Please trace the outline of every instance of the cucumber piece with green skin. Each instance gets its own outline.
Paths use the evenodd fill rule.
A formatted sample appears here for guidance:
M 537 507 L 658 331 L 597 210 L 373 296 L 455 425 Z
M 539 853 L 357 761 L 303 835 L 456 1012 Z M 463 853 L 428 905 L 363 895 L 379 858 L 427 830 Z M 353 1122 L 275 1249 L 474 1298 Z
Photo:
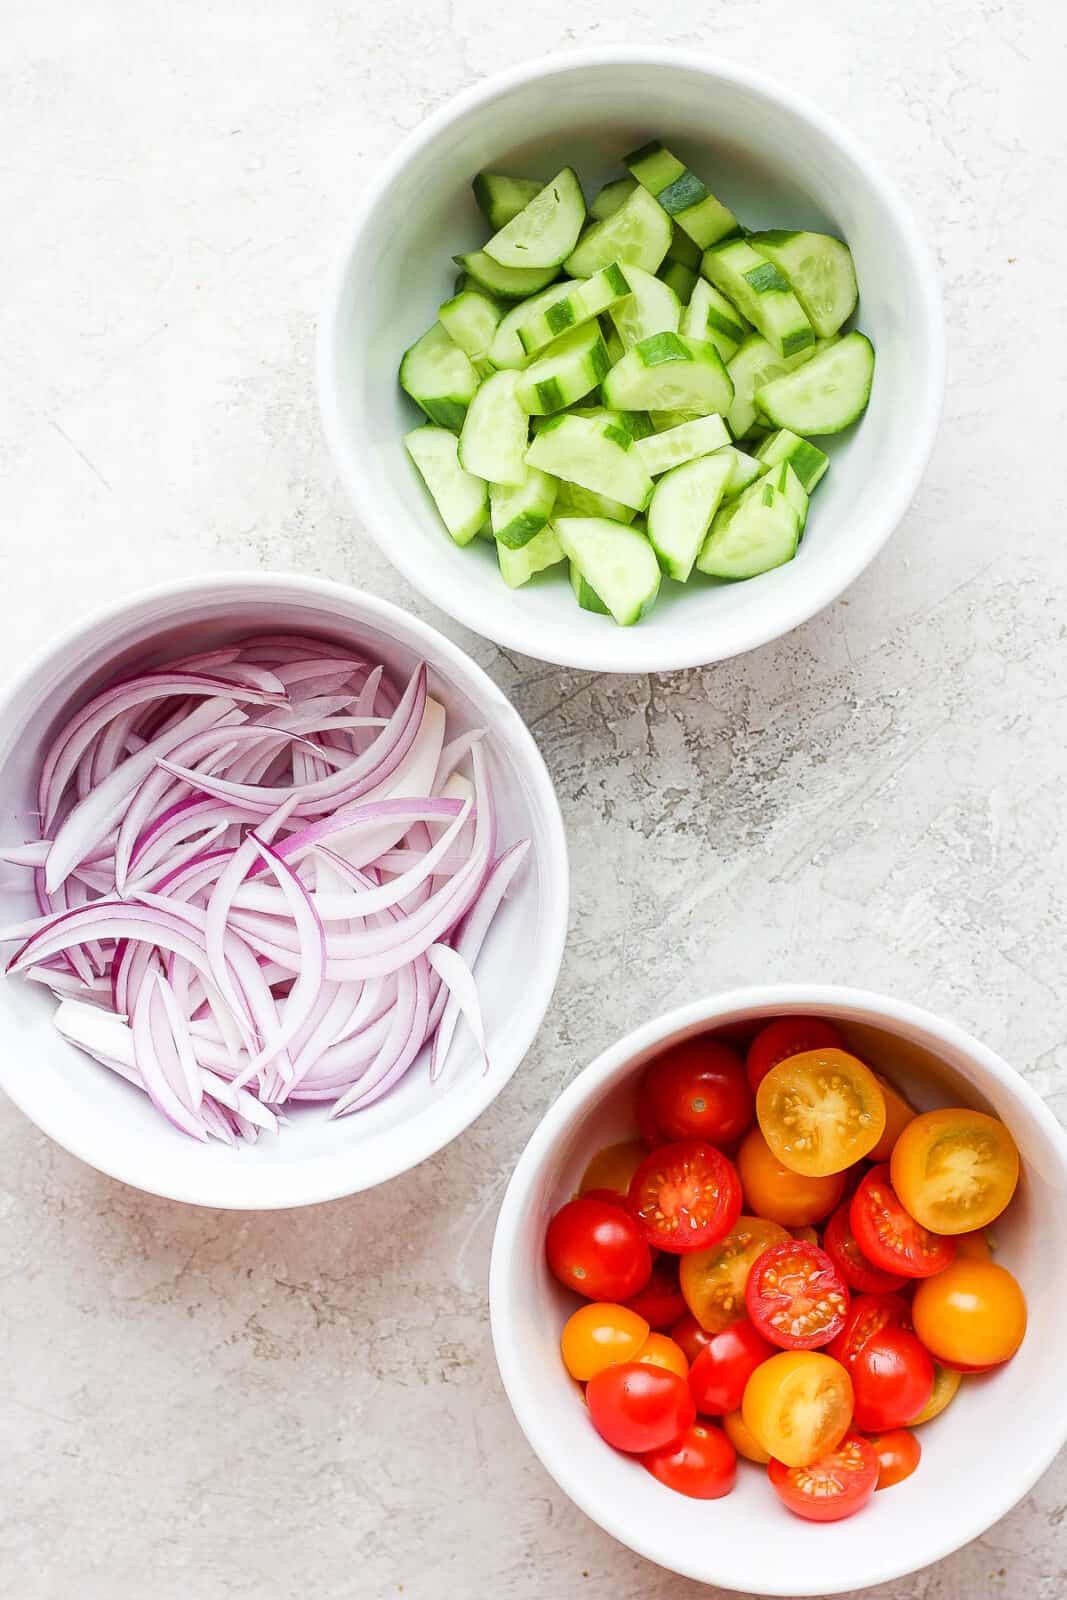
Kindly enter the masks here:
M 492 229 L 499 230 L 514 218 L 545 187 L 541 181 L 487 173 L 478 173 L 472 184 L 475 200 Z
M 464 469 L 490 482 L 503 485 L 522 485 L 526 478 L 526 465 L 524 458 L 528 440 L 528 416 L 516 397 L 516 387 L 519 375 L 508 370 L 495 374 L 483 382 L 470 404 L 459 439 L 459 460 Z
M 767 469 L 764 463 L 733 445 L 726 445 L 718 453 L 730 463 L 730 472 L 724 491 L 724 499 L 732 498 L 739 494 L 758 478 L 764 474 Z
M 728 369 L 734 388 L 733 400 L 726 413 L 726 419 L 735 440 L 745 437 L 757 423 L 756 391 L 770 380 L 799 367 L 812 359 L 816 351 L 809 347 L 788 358 L 782 358 L 760 334 L 754 333 L 748 336 L 728 363 Z
M 578 604 L 583 609 L 603 615 L 610 615 L 608 608 L 600 599 L 591 586 L 583 576 L 574 562 L 569 561 L 569 574 L 571 586 Z
M 496 540 L 498 564 L 502 578 L 509 588 L 519 588 L 538 573 L 562 562 L 567 558 L 553 525 L 549 523 L 522 547 L 514 548 Z
M 660 584 L 660 568 L 648 538 L 634 528 L 597 517 L 557 517 L 553 525 L 564 551 L 619 625 L 628 626 L 637 622 L 654 603 Z
M 538 534 L 550 519 L 555 505 L 558 486 L 556 478 L 527 465 L 525 479 L 521 484 L 513 486 L 490 484 L 489 493 L 492 533 L 499 542 L 511 548 L 520 548 Z
M 667 331 L 641 341 L 613 366 L 603 381 L 602 390 L 606 403 L 613 408 L 627 410 L 690 410 L 704 416 L 715 411 L 725 415 L 733 399 L 733 385 L 718 352 L 710 342 L 687 339 Z
M 466 546 L 485 525 L 489 512 L 488 485 L 484 480 L 465 471 L 458 459 L 458 439 L 454 433 L 443 427 L 431 425 L 417 428 L 404 435 L 405 447 L 423 479 L 450 536 L 457 545 Z
M 802 370 L 774 378 L 757 389 L 755 399 L 757 407 L 777 427 L 791 429 L 794 433 L 821 435 L 839 432 L 851 425 L 867 407 L 874 375 L 875 357 L 873 347 L 864 334 L 852 332 L 815 354 Z
M 540 292 L 558 276 L 558 266 L 539 268 L 512 268 L 499 264 L 483 251 L 474 251 L 452 257 L 456 264 L 482 289 L 499 298 L 507 300 L 521 300 Z
M 635 265 L 655 274 L 664 259 L 671 240 L 671 223 L 666 214 L 643 188 L 638 185 L 612 215 L 589 226 L 581 236 L 575 249 L 564 263 L 565 271 L 575 277 L 586 277 L 617 260 L 624 266 Z
M 788 562 L 795 555 L 799 539 L 798 516 L 785 496 L 764 476 L 719 509 L 696 562 L 696 569 L 711 576 L 729 579 L 741 579 L 753 577 Z
M 518 401 L 530 415 L 544 415 L 556 412 L 579 401 L 596 388 L 610 369 L 610 360 L 598 322 L 594 321 L 579 326 L 562 335 L 520 375 L 517 391 Z
M 609 495 L 640 512 L 652 494 L 652 480 L 633 448 L 633 441 L 629 433 L 610 422 L 568 415 L 559 418 L 554 425 L 539 432 L 526 452 L 526 463 L 599 494 Z
M 664 573 L 680 582 L 687 581 L 723 496 L 731 468 L 729 461 L 714 455 L 705 455 L 668 471 L 657 484 L 648 511 L 648 536 Z
M 479 373 L 484 377 L 492 370 L 488 358 L 488 351 L 498 325 L 504 314 L 503 305 L 477 290 L 468 289 L 461 292 L 441 305 L 438 314 L 439 320 L 455 343 L 466 353 Z
M 687 306 L 698 280 L 697 272 L 679 261 L 667 259 L 661 268 L 659 275 L 662 282 L 673 290 L 682 306 Z
M 756 452 L 757 459 L 769 469 L 783 462 L 790 464 L 809 496 L 829 468 L 829 457 L 812 443 L 789 430 L 783 428 L 772 434 L 760 444 Z
M 399 383 L 432 422 L 458 432 L 481 380 L 469 358 L 451 338 L 445 328 L 438 321 L 403 354 L 399 370 Z
M 752 330 L 749 323 L 724 295 L 704 278 L 700 278 L 695 285 L 680 324 L 680 332 L 687 337 L 703 339 L 714 344 L 724 362 L 730 361 L 743 341 Z
M 622 205 L 637 186 L 636 180 L 628 176 L 608 183 L 599 192 L 589 207 L 589 216 L 595 221 L 601 221 L 614 214 Z
M 625 158 L 625 163 L 633 175 L 694 242 L 702 250 L 729 236 L 738 232 L 738 222 L 732 212 L 712 195 L 703 182 L 661 143 L 653 141 Z
M 586 216 L 585 200 L 578 177 L 572 168 L 563 169 L 532 198 L 523 209 L 493 235 L 484 246 L 485 253 L 501 266 L 513 269 L 556 268 L 570 255 L 576 244 Z
M 605 316 L 600 319 L 600 323 L 611 365 L 615 364 L 625 353 L 625 348 L 610 316 Z M 628 269 L 629 273 L 635 270 L 632 266 Z
M 563 515 L 601 517 L 618 523 L 629 524 L 634 521 L 636 514 L 634 510 L 611 497 L 597 493 L 565 480 L 559 480 L 554 515 L 558 517 Z
M 542 313 L 572 292 L 578 280 L 561 279 L 536 295 L 511 307 L 501 319 L 488 352 L 491 363 L 498 369 L 524 369 L 532 358 L 525 351 L 519 337 L 519 328 L 533 316 Z
M 731 239 L 706 251 L 702 261 L 702 272 L 709 281 L 732 301 L 781 356 L 790 357 L 815 343 L 816 334 L 788 281 L 776 265 L 762 256 L 744 239 Z
M 789 283 L 819 338 L 835 335 L 855 309 L 859 295 L 851 252 L 843 242 L 829 235 L 807 231 L 792 232 L 771 230 L 748 235 L 748 243 L 762 256 L 777 266 Z
M 717 414 L 712 414 L 636 441 L 635 448 L 651 476 L 657 477 L 687 462 L 709 454 L 728 444 L 730 436 L 722 417 Z
M 681 316 L 681 307 L 674 290 L 657 276 L 638 267 L 631 266 L 625 270 L 631 289 L 631 296 L 612 307 L 610 315 L 622 345 L 623 353 L 646 338 L 661 332 L 677 332 Z
M 676 261 L 692 269 L 695 273 L 699 272 L 702 254 L 701 248 L 674 222 L 672 229 L 672 237 L 667 253 L 666 261 Z
M 809 496 L 789 462 L 782 462 L 767 473 L 767 479 L 785 498 L 796 513 L 798 521 L 798 541 L 803 535 L 807 519 L 809 503 Z
M 588 278 L 575 280 L 569 293 L 540 309 L 531 311 L 530 316 L 518 324 L 518 337 L 527 355 L 538 353 L 569 328 L 592 320 L 631 296 L 631 285 L 625 272 L 616 262 Z
M 636 441 L 646 438 L 655 432 L 647 413 L 639 411 L 624 411 L 614 410 L 605 406 L 594 406 L 586 407 L 574 406 L 569 409 L 569 415 L 599 419 L 610 422 L 629 433 L 632 440 Z
M 697 410 L 687 409 L 669 409 L 663 410 L 653 409 L 648 412 L 654 432 L 660 433 L 679 426 L 691 421 L 698 420 L 706 413 Z

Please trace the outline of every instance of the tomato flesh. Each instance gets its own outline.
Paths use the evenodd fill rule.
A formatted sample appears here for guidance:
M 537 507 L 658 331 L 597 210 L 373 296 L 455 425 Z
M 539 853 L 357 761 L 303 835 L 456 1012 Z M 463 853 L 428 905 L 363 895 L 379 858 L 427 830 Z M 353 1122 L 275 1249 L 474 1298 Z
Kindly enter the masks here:
M 952 1260 L 956 1250 L 953 1240 L 935 1235 L 915 1221 L 902 1204 L 892 1185 L 889 1164 L 881 1163 L 867 1173 L 852 1198 L 849 1213 L 850 1226 L 859 1248 L 875 1268 L 907 1277 L 925 1278 L 941 1272 Z
M 749 1377 L 761 1363 L 775 1354 L 775 1347 L 763 1337 L 750 1321 L 744 1320 L 734 1323 L 713 1336 L 707 1347 L 700 1352 L 689 1373 L 690 1387 L 698 1412 L 703 1415 L 723 1416 L 740 1408 Z
M 766 1453 L 790 1466 L 805 1466 L 836 1446 L 848 1430 L 852 1420 L 853 1392 L 850 1377 L 840 1364 L 819 1351 L 792 1351 L 777 1354 L 757 1367 L 747 1383 L 741 1409 L 744 1422 Z
M 906 1302 L 897 1294 L 882 1295 L 861 1295 L 852 1300 L 844 1327 L 826 1348 L 828 1354 L 848 1368 L 866 1340 L 887 1327 L 911 1328 L 910 1310 Z
M 685 1315 L 687 1306 L 679 1284 L 678 1258 L 670 1255 L 658 1255 L 653 1263 L 651 1275 L 644 1288 L 626 1302 L 627 1306 L 646 1320 L 652 1329 L 659 1330 L 671 1327 Z
M 871 1441 L 878 1463 L 878 1475 L 876 1489 L 881 1490 L 895 1486 L 912 1475 L 918 1466 L 921 1458 L 921 1445 L 912 1432 L 903 1427 L 872 1436 Z
M 757 1258 L 771 1245 L 785 1240 L 788 1236 L 780 1225 L 755 1217 L 742 1215 L 724 1239 L 707 1250 L 688 1254 L 680 1261 L 679 1282 L 686 1303 L 703 1328 L 716 1333 L 746 1314 L 745 1290 L 751 1268 Z
M 919 1115 L 901 1132 L 891 1158 L 892 1182 L 908 1212 L 930 1231 L 950 1235 L 974 1231 L 991 1223 L 1010 1202 L 1018 1181 L 1020 1166 L 1018 1148 L 1004 1124 L 994 1117 L 964 1108 L 944 1108 Z
M 872 1497 L 878 1481 L 878 1458 L 870 1442 L 855 1434 L 849 1434 L 833 1449 L 806 1466 L 790 1467 L 773 1458 L 768 1467 L 768 1478 L 784 1505 L 795 1514 L 807 1520 L 819 1522 L 842 1520 L 860 1510 Z
M 868 1154 L 883 1135 L 886 1118 L 885 1098 L 872 1072 L 855 1057 L 840 1049 L 824 1048 L 795 1055 L 773 1067 L 760 1082 L 756 1103 L 759 1126 L 772 1151 L 787 1168 L 807 1176 L 825 1176 L 841 1172 Z
M 546 1248 L 550 1268 L 562 1284 L 589 1299 L 622 1302 L 646 1286 L 652 1271 L 652 1258 L 648 1245 L 631 1215 L 616 1205 L 586 1196 L 569 1201 L 552 1218 L 547 1229 Z
M 844 1327 L 849 1308 L 849 1292 L 828 1255 L 816 1246 L 789 1239 L 766 1250 L 756 1261 L 749 1275 L 745 1297 L 749 1315 L 759 1332 L 770 1342 L 784 1349 L 809 1350 L 829 1343 Z
M 681 1436 L 664 1447 L 642 1454 L 642 1464 L 662 1483 L 676 1492 L 698 1499 L 716 1499 L 731 1493 L 736 1479 L 736 1450 L 720 1428 L 698 1421 L 690 1426 Z
M 732 1163 L 713 1146 L 697 1141 L 684 1141 L 660 1147 L 651 1153 L 637 1170 L 632 1181 L 628 1201 L 630 1211 L 647 1243 L 670 1253 L 682 1254 L 707 1248 L 725 1236 L 737 1221 L 741 1206 L 741 1186 Z
M 695 1407 L 686 1381 L 676 1373 L 656 1365 L 630 1362 L 605 1368 L 590 1380 L 586 1389 L 586 1401 L 593 1424 L 604 1439 L 616 1448 L 629 1453 L 641 1453 L 659 1449 L 677 1439 L 695 1421 Z
M 887 1327 L 867 1339 L 851 1361 L 850 1370 L 855 1396 L 854 1414 L 856 1425 L 864 1430 L 877 1431 L 901 1427 L 912 1421 L 930 1401 L 933 1392 L 934 1370 L 930 1355 L 914 1334 L 904 1329 Z
M 777 1019 L 763 1027 L 750 1044 L 746 1056 L 746 1069 L 751 1088 L 755 1091 L 769 1071 L 781 1062 L 799 1054 L 821 1048 L 844 1048 L 844 1040 L 834 1025 L 818 1017 L 797 1016 Z
M 863 1253 L 851 1229 L 849 1204 L 845 1202 L 836 1209 L 824 1231 L 823 1248 L 834 1263 L 845 1282 L 851 1290 L 869 1294 L 890 1293 L 904 1286 L 907 1278 L 875 1266 Z

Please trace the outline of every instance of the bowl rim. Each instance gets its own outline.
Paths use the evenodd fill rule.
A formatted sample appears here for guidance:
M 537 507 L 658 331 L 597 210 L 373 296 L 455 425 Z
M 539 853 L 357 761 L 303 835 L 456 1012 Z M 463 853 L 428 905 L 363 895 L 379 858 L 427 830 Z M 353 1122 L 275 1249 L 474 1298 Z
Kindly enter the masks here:
M 858 578 L 889 540 L 913 500 L 935 443 L 945 389 L 945 334 L 940 281 L 932 250 L 900 189 L 856 136 L 812 101 L 766 75 L 708 52 L 691 52 L 674 48 L 614 45 L 534 57 L 486 77 L 447 100 L 407 134 L 376 171 L 350 221 L 329 270 L 316 338 L 316 384 L 323 431 L 336 469 L 361 522 L 389 561 L 425 598 L 465 626 L 500 645 L 565 667 L 615 673 L 682 670 L 734 657 L 784 636 L 830 605 Z M 916 395 L 910 444 L 878 505 L 863 522 L 867 537 L 844 543 L 840 560 L 811 595 L 779 608 L 775 622 L 755 623 L 746 644 L 717 650 L 711 630 L 678 630 L 646 643 L 639 629 L 626 631 L 626 659 L 607 658 L 594 630 L 576 630 L 575 637 L 548 653 L 537 643 L 535 621 L 513 625 L 511 607 L 486 609 L 462 578 L 436 569 L 430 581 L 420 556 L 421 540 L 395 540 L 396 513 L 380 505 L 349 445 L 335 362 L 349 263 L 379 202 L 398 176 L 449 124 L 530 82 L 580 70 L 636 65 L 695 71 L 774 101 L 843 150 L 889 214 L 914 265 L 927 356 L 926 383 Z
M 480 665 L 448 637 L 401 606 L 350 585 L 304 574 L 232 570 L 204 573 L 140 589 L 89 612 L 34 654 L 0 692 L 0 728 L 37 677 L 50 671 L 68 651 L 76 650 L 85 638 L 141 609 L 239 585 L 243 598 L 269 599 L 284 590 L 288 596 L 358 607 L 369 624 L 391 632 L 416 651 L 421 646 L 443 676 L 457 673 L 456 682 L 486 702 L 508 707 L 511 747 L 531 785 L 531 809 L 541 812 L 549 845 L 537 858 L 543 876 L 547 955 L 526 1026 L 520 1031 L 508 1065 L 481 1076 L 478 1094 L 458 1104 L 443 1096 L 437 1118 L 426 1120 L 431 1133 L 410 1150 L 398 1150 L 396 1157 L 361 1163 L 352 1159 L 354 1146 L 304 1157 L 298 1162 L 254 1170 L 269 1173 L 273 1185 L 259 1184 L 266 1193 L 243 1194 L 235 1182 L 213 1188 L 214 1176 L 187 1186 L 155 1175 L 150 1163 L 96 1150 L 92 1137 L 84 1138 L 79 1120 L 43 1104 L 31 1093 L 31 1077 L 14 1073 L 0 1055 L 0 1088 L 35 1126 L 71 1154 L 106 1175 L 163 1198 L 214 1208 L 265 1211 L 322 1203 L 375 1187 L 421 1164 L 466 1130 L 500 1094 L 525 1058 L 548 1012 L 565 951 L 569 913 L 569 864 L 566 834 L 556 791 L 540 750 L 526 723 L 508 697 Z
M 695 1025 L 732 1021 L 737 1013 L 819 1014 L 825 1011 L 869 1022 L 876 1016 L 885 1026 L 911 1027 L 968 1056 L 987 1076 L 1006 1089 L 1055 1146 L 1061 1167 L 1067 1172 L 1067 1133 L 1032 1085 L 997 1054 L 954 1021 L 890 995 L 841 985 L 799 983 L 745 986 L 706 994 L 642 1023 L 604 1050 L 571 1081 L 537 1124 L 514 1169 L 501 1206 L 491 1252 L 489 1286 L 491 1330 L 498 1369 L 515 1418 L 546 1471 L 583 1513 L 616 1539 L 655 1564 L 700 1582 L 747 1593 L 752 1583 L 740 1587 L 684 1560 L 667 1564 L 643 1530 L 589 1494 L 589 1477 L 579 1462 L 561 1458 L 543 1411 L 527 1392 L 520 1343 L 512 1329 L 508 1307 L 510 1271 L 527 1206 L 547 1157 L 581 1108 L 624 1072 L 635 1058 L 669 1036 Z M 790 1582 L 789 1588 L 754 1584 L 760 1595 L 794 1597 L 846 1593 L 899 1579 L 946 1557 L 983 1534 L 1027 1495 L 1067 1441 L 1067 1391 L 1060 1400 L 1053 1444 L 1036 1453 L 1025 1475 L 1002 1486 L 1001 1501 L 994 1517 L 980 1515 L 969 1520 L 965 1509 L 934 1552 L 917 1566 L 904 1551 L 877 1566 L 872 1555 L 862 1578 L 809 1587 Z

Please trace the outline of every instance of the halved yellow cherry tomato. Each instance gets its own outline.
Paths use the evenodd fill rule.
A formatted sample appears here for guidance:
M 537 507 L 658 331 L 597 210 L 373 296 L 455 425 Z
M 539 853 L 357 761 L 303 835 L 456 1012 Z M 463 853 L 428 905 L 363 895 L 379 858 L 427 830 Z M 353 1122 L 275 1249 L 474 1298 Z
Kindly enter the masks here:
M 781 1062 L 764 1077 L 757 1092 L 757 1115 L 759 1126 L 774 1155 L 790 1170 L 808 1176 L 825 1176 L 841 1172 L 866 1155 L 877 1145 L 886 1125 L 886 1101 L 875 1075 L 857 1058 L 833 1047 L 804 1052 Z
M 1004 1362 L 1016 1352 L 1025 1334 L 1027 1318 L 1026 1302 L 1021 1288 L 1010 1272 L 994 1263 L 957 1258 L 947 1269 L 919 1283 L 912 1302 L 912 1319 L 917 1336 L 937 1360 L 965 1367 L 983 1367 Z
M 893 1188 L 909 1213 L 926 1228 L 938 1233 L 956 1235 L 985 1227 L 1001 1213 L 1012 1198 L 1019 1176 L 1019 1152 L 1005 1125 L 994 1117 L 966 1108 L 945 1108 L 918 1115 L 900 1134 L 890 1159 Z
M 661 1332 L 651 1332 L 639 1351 L 631 1359 L 640 1363 L 658 1366 L 677 1373 L 681 1378 L 687 1378 L 689 1370 L 689 1362 L 682 1348 L 671 1338 Z
M 745 1288 L 751 1266 L 763 1251 L 788 1237 L 785 1228 L 776 1223 L 757 1216 L 742 1215 L 728 1235 L 712 1247 L 680 1257 L 679 1280 L 682 1293 L 691 1312 L 706 1332 L 716 1333 L 745 1315 Z
M 561 1351 L 564 1363 L 571 1376 L 583 1382 L 610 1366 L 633 1360 L 649 1338 L 649 1326 L 646 1320 L 624 1306 L 602 1302 L 590 1302 L 575 1311 L 564 1326 L 561 1338 Z
M 770 1219 L 786 1228 L 794 1228 L 820 1221 L 836 1209 L 843 1195 L 844 1175 L 836 1174 L 826 1177 L 806 1177 L 790 1170 L 773 1153 L 759 1128 L 754 1126 L 744 1138 L 737 1152 L 736 1165 L 741 1181 L 746 1212 Z
M 895 1086 L 879 1072 L 873 1072 L 882 1090 L 886 1108 L 886 1124 L 880 1139 L 869 1154 L 869 1159 L 877 1163 L 889 1161 L 894 1146 L 904 1128 L 917 1117 L 917 1112 Z
M 723 1428 L 738 1454 L 758 1464 L 766 1464 L 770 1459 L 768 1452 L 763 1448 L 745 1422 L 741 1409 L 725 1415 L 722 1419 Z
M 848 1431 L 853 1415 L 853 1390 L 850 1376 L 841 1364 L 819 1351 L 789 1351 L 775 1355 L 757 1367 L 748 1381 L 742 1403 L 742 1414 L 745 1424 L 769 1455 L 791 1467 L 803 1467 L 834 1448 Z
M 639 1139 L 617 1143 L 603 1148 L 593 1156 L 586 1169 L 579 1187 L 580 1194 L 599 1189 L 613 1190 L 623 1195 L 628 1194 L 631 1179 L 647 1153 Z
M 913 1427 L 931 1420 L 945 1410 L 955 1397 L 962 1381 L 962 1373 L 945 1367 L 934 1361 L 934 1386 L 930 1399 L 920 1413 L 910 1421 L 909 1427 Z

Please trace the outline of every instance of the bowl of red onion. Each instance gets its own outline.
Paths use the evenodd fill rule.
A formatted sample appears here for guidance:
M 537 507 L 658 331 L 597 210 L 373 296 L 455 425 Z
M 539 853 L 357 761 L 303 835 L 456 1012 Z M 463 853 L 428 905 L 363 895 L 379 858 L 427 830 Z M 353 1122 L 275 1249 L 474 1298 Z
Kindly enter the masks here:
M 532 737 L 505 695 L 454 643 L 397 607 L 339 584 L 268 573 L 194 579 L 142 594 L 81 625 L 30 666 L 0 705 L 0 1086 L 48 1136 L 99 1170 L 150 1192 L 204 1206 L 267 1209 L 315 1203 L 369 1188 L 415 1166 L 465 1129 L 502 1089 L 528 1050 L 550 1001 L 565 944 L 569 885 L 564 830 L 552 783 Z

